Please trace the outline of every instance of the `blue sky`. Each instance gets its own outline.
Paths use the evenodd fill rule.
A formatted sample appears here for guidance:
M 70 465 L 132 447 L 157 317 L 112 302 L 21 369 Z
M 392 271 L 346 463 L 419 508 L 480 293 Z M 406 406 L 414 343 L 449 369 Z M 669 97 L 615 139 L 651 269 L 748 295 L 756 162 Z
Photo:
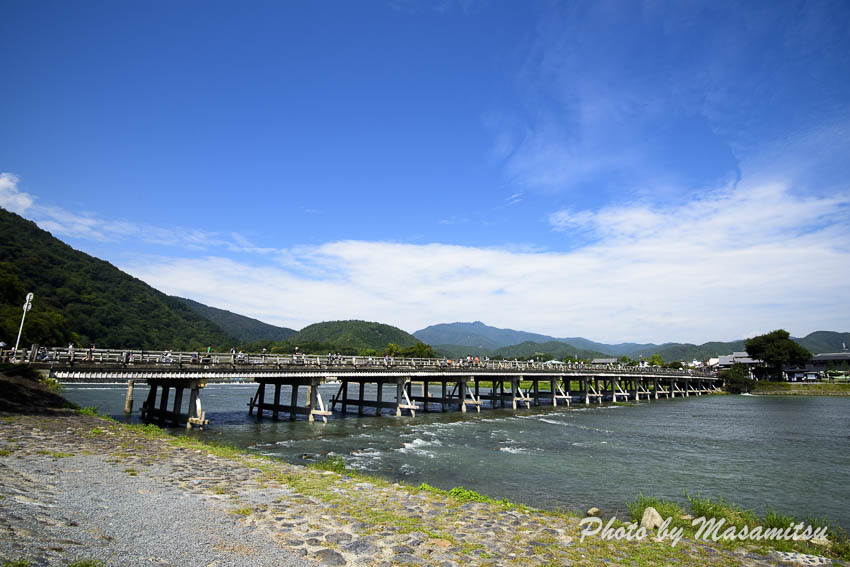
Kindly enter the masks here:
M 21 214 L 81 250 L 105 259 L 164 291 L 293 328 L 340 317 L 379 320 L 412 331 L 441 321 L 480 320 L 498 326 L 612 342 L 729 340 L 782 327 L 799 336 L 818 329 L 846 331 L 850 306 L 844 285 L 850 272 L 850 33 L 850 6 L 845 2 L 262 2 L 35 2 L 0 0 L 0 205 Z

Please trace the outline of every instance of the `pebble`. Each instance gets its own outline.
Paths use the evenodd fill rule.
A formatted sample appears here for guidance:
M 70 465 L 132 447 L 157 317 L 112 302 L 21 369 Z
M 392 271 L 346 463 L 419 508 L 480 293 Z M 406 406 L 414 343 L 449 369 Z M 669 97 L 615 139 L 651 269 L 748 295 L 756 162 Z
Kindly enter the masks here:
M 397 484 L 391 485 L 249 456 L 228 460 L 203 451 L 174 447 L 162 439 L 147 440 L 120 426 L 88 416 L 70 414 L 66 416 L 16 416 L 0 421 L 0 440 L 7 440 L 12 454 L 0 458 L 0 563 L 26 560 L 35 565 L 66 565 L 76 560 L 91 559 L 134 567 L 158 564 L 232 566 L 378 565 L 476 566 L 514 564 L 530 565 L 571 565 L 628 564 L 636 543 L 586 539 L 579 547 L 579 519 L 473 502 L 464 503 Z M 702 545 L 689 550 L 690 565 L 741 565 L 760 567 L 791 560 L 793 556 L 742 554 Z M 660 563 L 675 564 L 682 548 L 655 547 Z M 829 560 L 796 558 L 798 565 L 830 565 Z M 106 434 L 90 435 L 95 426 Z M 48 454 L 72 454 L 60 459 Z M 288 485 L 288 477 L 300 481 Z

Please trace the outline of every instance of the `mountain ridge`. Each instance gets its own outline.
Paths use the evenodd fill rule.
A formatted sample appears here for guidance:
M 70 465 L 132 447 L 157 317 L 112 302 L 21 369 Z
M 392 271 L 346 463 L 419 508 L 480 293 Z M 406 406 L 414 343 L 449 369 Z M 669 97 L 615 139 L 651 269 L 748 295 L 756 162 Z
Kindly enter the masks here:
M 297 333 L 294 329 L 272 325 L 259 320 L 218 308 L 206 305 L 190 299 L 176 296 L 170 296 L 182 302 L 194 311 L 217 325 L 225 332 L 241 342 L 253 342 L 266 340 L 275 341 L 282 341 Z
M 605 344 L 578 337 L 558 338 L 540 334 L 488 326 L 480 321 L 435 324 L 415 332 L 413 336 L 432 345 L 439 352 L 461 352 L 465 349 L 484 349 L 483 354 L 491 355 L 498 351 L 513 352 L 509 348 L 529 341 L 542 344 L 557 343 L 568 344 L 580 351 L 595 353 L 601 356 L 615 357 L 626 356 L 635 359 L 660 354 L 664 360 L 703 360 L 732 352 L 745 350 L 745 340 L 721 341 L 710 341 L 699 345 L 688 343 L 677 343 L 649 344 L 631 343 Z M 850 345 L 850 333 L 830 331 L 815 331 L 801 338 L 791 338 L 813 353 L 840 351 L 842 342 Z M 514 337 L 524 337 L 520 343 L 503 344 Z M 461 339 L 460 343 L 451 343 L 447 339 Z

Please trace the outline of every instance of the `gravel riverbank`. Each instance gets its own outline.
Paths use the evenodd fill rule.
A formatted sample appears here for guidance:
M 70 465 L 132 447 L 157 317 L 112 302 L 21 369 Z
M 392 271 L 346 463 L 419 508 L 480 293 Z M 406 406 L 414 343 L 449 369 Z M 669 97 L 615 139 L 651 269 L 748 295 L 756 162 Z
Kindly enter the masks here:
M 684 541 L 674 548 L 668 542 L 580 541 L 579 519 L 480 502 L 460 502 L 440 494 L 298 466 L 172 438 L 153 430 L 136 429 L 91 416 L 62 411 L 46 416 L 14 415 L 0 418 L 0 556 L 5 561 L 29 561 L 31 565 L 67 565 L 80 560 L 98 560 L 107 565 L 439 565 L 778 565 L 780 555 L 765 556 Z
M 826 565 L 831 561 L 820 557 L 774 552 L 764 556 L 744 548 L 733 549 L 684 539 L 673 547 L 668 540 L 618 541 L 592 537 L 581 541 L 579 518 L 497 502 L 469 501 L 437 491 L 395 484 L 378 479 L 299 466 L 223 447 L 204 444 L 189 437 L 174 437 L 153 426 L 129 426 L 68 408 L 68 403 L 26 369 L 14 368 L 0 372 L 0 563 L 1 567 L 46 565 L 103 566 L 258 566 L 351 565 L 375 566 L 412 565 L 458 566 L 653 565 L 705 566 Z

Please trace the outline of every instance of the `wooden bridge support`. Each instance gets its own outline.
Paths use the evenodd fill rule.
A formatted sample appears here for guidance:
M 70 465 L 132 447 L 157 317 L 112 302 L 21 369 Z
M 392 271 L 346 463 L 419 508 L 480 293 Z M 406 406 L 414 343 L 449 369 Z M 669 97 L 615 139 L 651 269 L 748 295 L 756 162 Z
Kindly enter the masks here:
M 133 402 L 134 380 L 128 380 L 127 386 L 127 390 L 125 398 L 124 414 L 131 414 L 133 407 Z
M 199 391 L 205 386 L 204 380 L 179 379 L 148 379 L 149 389 L 148 395 L 140 410 L 141 418 L 147 423 L 156 422 L 157 425 L 164 426 L 168 425 L 177 426 L 185 424 L 188 429 L 194 425 L 202 427 L 208 424 L 201 406 Z M 187 411 L 183 413 L 183 391 L 188 388 L 191 393 Z M 171 387 L 175 390 L 174 400 L 170 411 L 168 408 Z M 129 404 L 132 405 L 132 391 L 128 389 Z M 157 405 L 157 390 L 160 390 L 159 405 Z
M 253 415 L 255 408 L 259 419 L 263 417 L 265 411 L 270 411 L 274 420 L 279 419 L 279 413 L 287 413 L 290 421 L 294 421 L 297 415 L 307 415 L 308 421 L 313 422 L 318 416 L 325 423 L 332 412 L 326 409 L 323 399 L 319 390 L 319 386 L 324 380 L 320 377 L 305 377 L 294 379 L 277 379 L 258 381 L 257 393 L 249 400 L 249 415 Z M 290 400 L 288 404 L 281 404 L 282 385 L 288 385 L 290 389 Z M 301 387 L 307 387 L 307 392 L 304 407 L 298 406 L 299 391 Z M 274 386 L 273 403 L 266 403 L 266 387 L 269 383 Z

